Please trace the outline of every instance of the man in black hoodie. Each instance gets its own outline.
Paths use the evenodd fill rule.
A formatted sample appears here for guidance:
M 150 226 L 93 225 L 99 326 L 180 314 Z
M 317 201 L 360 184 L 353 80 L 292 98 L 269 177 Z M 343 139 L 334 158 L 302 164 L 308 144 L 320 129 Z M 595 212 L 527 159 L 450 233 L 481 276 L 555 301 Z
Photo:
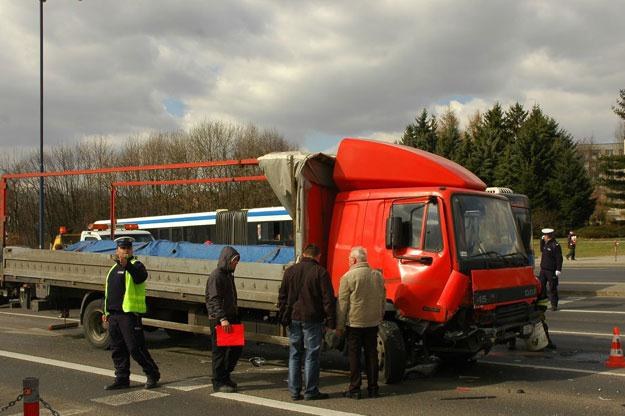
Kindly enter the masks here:
M 212 333 L 212 367 L 213 373 L 212 380 L 214 391 L 230 393 L 236 391 L 237 384 L 231 380 L 230 375 L 234 369 L 242 352 L 242 347 L 217 347 L 217 338 L 215 327 L 220 324 L 225 332 L 231 332 L 231 325 L 240 323 L 237 305 L 237 293 L 234 281 L 234 272 L 241 256 L 233 247 L 225 246 L 221 251 L 217 267 L 210 275 L 207 281 L 205 294 L 210 326 Z

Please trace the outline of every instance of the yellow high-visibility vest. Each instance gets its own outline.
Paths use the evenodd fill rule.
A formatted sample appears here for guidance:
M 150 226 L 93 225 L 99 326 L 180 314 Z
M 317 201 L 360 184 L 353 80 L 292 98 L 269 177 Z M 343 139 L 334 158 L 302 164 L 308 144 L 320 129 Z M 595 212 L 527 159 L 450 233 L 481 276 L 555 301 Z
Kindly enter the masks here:
M 146 313 L 147 309 L 146 302 L 145 282 L 137 284 L 133 281 L 132 277 L 128 271 L 125 271 L 125 291 L 122 306 L 123 313 Z M 108 279 L 111 273 L 117 265 L 113 265 L 107 275 L 105 286 L 105 291 L 104 314 L 108 315 L 107 309 L 108 285 Z M 134 258 L 130 260 L 130 264 L 134 264 L 138 261 Z

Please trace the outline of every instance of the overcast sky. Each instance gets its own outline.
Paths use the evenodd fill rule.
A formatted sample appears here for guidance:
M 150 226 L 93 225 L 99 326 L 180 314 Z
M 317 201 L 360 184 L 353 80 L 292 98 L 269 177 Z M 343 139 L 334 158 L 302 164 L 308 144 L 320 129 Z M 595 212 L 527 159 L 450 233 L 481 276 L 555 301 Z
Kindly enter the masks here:
M 593 137 L 596 142 L 614 142 L 618 119 L 611 110 L 621 88 L 625 88 L 625 37 L 623 33 L 625 1 L 495 1 L 334 1 L 48 0 L 44 5 L 45 143 L 51 145 L 94 136 L 124 137 L 146 131 L 184 129 L 202 120 L 249 122 L 280 132 L 289 140 L 311 150 L 329 149 L 344 135 L 396 140 L 423 107 L 436 114 L 451 106 L 463 123 L 477 110 L 487 110 L 497 101 L 506 106 L 517 101 L 529 107 L 537 103 L 577 139 Z M 39 147 L 39 4 L 37 0 L 0 0 L 0 145 L 4 147 Z

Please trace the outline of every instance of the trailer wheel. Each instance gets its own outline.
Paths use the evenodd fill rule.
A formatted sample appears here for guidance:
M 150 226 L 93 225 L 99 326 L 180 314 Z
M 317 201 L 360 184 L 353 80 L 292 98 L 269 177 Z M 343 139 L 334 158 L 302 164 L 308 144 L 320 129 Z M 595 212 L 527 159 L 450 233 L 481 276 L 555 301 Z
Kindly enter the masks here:
M 103 307 L 103 299 L 95 299 L 88 304 L 85 309 L 83 319 L 83 333 L 88 342 L 95 347 L 101 349 L 106 349 L 109 347 L 110 341 L 108 330 L 104 328 L 102 323 Z
M 396 323 L 389 321 L 383 321 L 378 328 L 377 344 L 379 368 L 379 380 L 384 383 L 389 384 L 399 382 L 403 379 L 406 362 L 406 355 L 403 337 L 399 328 Z

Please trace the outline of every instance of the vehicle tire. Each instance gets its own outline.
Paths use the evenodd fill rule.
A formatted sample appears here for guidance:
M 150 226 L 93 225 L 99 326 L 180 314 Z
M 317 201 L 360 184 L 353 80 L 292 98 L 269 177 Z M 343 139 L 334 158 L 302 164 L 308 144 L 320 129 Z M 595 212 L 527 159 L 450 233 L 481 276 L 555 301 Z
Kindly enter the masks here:
M 95 299 L 88 304 L 85 309 L 83 319 L 83 333 L 88 342 L 95 347 L 101 349 L 107 349 L 110 343 L 110 339 L 108 329 L 105 329 L 102 323 L 103 307 L 103 299 Z
M 403 379 L 406 362 L 406 354 L 404 342 L 402 334 L 399 328 L 395 322 L 387 321 L 383 321 L 378 328 L 378 340 L 377 344 L 379 367 L 379 381 L 388 384 L 399 382 Z

